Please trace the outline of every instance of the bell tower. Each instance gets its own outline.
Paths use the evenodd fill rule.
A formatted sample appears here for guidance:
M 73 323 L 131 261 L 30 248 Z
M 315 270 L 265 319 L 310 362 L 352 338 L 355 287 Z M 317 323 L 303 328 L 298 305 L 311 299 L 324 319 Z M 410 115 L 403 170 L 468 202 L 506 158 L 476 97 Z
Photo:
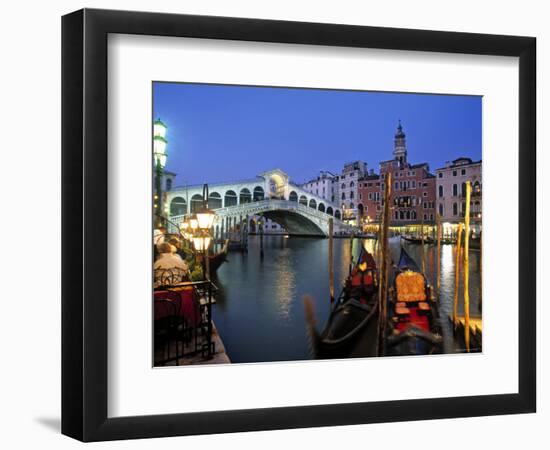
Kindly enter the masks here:
M 396 160 L 399 162 L 400 166 L 403 166 L 407 164 L 406 134 L 403 131 L 402 125 L 399 119 L 397 130 L 394 141 L 394 149 L 393 153 Z

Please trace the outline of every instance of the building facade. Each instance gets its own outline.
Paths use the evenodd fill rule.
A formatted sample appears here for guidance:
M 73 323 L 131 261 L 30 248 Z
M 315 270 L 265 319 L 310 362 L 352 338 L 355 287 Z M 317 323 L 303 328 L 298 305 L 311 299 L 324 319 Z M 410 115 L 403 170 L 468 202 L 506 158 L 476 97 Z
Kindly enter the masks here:
M 397 226 L 418 224 L 422 222 L 430 224 L 435 222 L 436 204 L 436 178 L 430 171 L 428 163 L 409 164 L 406 143 L 406 136 L 400 122 L 394 140 L 393 159 L 380 162 L 380 174 L 371 173 L 359 181 L 359 211 L 362 211 L 363 220 L 369 222 L 380 222 L 382 212 L 384 204 L 384 197 L 385 180 L 390 172 L 392 177 L 391 204 L 391 225 Z
M 469 158 L 461 157 L 452 161 L 446 163 L 445 167 L 436 170 L 436 184 L 437 210 L 443 222 L 456 223 L 464 219 L 466 205 L 465 201 L 466 193 L 466 182 L 470 180 L 472 187 L 470 205 L 470 216 L 473 221 L 481 221 L 482 205 L 482 161 L 473 161 Z
M 328 171 L 320 171 L 319 176 L 303 184 L 301 187 L 306 191 L 316 195 L 332 203 L 336 203 L 337 195 L 337 176 Z

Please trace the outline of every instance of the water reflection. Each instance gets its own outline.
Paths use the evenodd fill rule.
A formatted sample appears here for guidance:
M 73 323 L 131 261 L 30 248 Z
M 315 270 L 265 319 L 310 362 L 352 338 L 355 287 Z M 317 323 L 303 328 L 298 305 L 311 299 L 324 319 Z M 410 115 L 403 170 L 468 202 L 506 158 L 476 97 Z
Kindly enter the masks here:
M 260 237 L 250 236 L 248 254 L 230 253 L 227 262 L 220 267 L 214 280 L 220 289 L 214 311 L 214 318 L 232 362 L 251 362 L 311 359 L 308 337 L 306 332 L 302 300 L 305 294 L 312 296 L 319 328 L 323 326 L 329 312 L 330 300 L 328 277 L 328 240 L 294 237 L 287 239 L 283 236 L 264 236 L 264 257 L 260 258 Z M 349 271 L 351 253 L 356 259 L 362 244 L 373 254 L 378 254 L 378 241 L 354 239 L 352 247 L 349 239 L 334 239 L 335 296 L 339 295 L 343 283 Z M 454 250 L 452 245 L 441 245 L 441 312 L 445 319 L 452 311 L 454 288 Z M 470 291 L 471 313 L 480 315 L 479 303 L 480 283 L 479 265 L 480 259 L 479 251 L 470 250 Z M 425 245 L 426 265 L 426 274 L 432 285 L 436 286 L 437 256 L 437 246 Z M 390 243 L 390 254 L 394 264 L 398 261 L 401 243 L 399 238 L 391 238 Z M 404 244 L 410 255 L 421 265 L 422 245 Z M 463 286 L 461 281 L 459 288 L 459 315 L 463 309 Z M 451 329 L 447 320 L 443 320 L 448 346 Z

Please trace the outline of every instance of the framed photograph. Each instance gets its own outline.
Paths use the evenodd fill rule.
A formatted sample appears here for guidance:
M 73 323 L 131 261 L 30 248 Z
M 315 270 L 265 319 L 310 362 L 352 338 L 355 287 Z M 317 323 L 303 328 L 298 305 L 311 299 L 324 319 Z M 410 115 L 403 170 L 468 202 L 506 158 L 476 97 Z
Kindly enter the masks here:
M 536 42 L 536 38 L 247 19 L 82 9 L 63 17 L 62 26 L 62 215 L 62 433 L 83 441 L 93 441 L 536 412 L 536 402 L 536 178 Z

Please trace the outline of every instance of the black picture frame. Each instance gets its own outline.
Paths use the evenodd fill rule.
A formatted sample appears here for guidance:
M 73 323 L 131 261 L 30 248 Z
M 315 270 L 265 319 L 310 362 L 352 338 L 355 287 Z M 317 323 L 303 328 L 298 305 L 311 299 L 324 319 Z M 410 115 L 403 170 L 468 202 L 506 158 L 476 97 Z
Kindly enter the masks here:
M 83 441 L 91 441 L 341 425 L 535 412 L 536 402 L 536 38 L 478 34 L 233 18 L 84 9 L 62 17 L 62 433 Z M 107 38 L 110 33 L 201 38 L 385 49 L 509 56 L 519 57 L 519 292 L 519 380 L 518 393 L 510 394 L 307 406 L 107 418 L 108 385 L 107 376 L 107 275 L 109 267 L 107 253 Z

